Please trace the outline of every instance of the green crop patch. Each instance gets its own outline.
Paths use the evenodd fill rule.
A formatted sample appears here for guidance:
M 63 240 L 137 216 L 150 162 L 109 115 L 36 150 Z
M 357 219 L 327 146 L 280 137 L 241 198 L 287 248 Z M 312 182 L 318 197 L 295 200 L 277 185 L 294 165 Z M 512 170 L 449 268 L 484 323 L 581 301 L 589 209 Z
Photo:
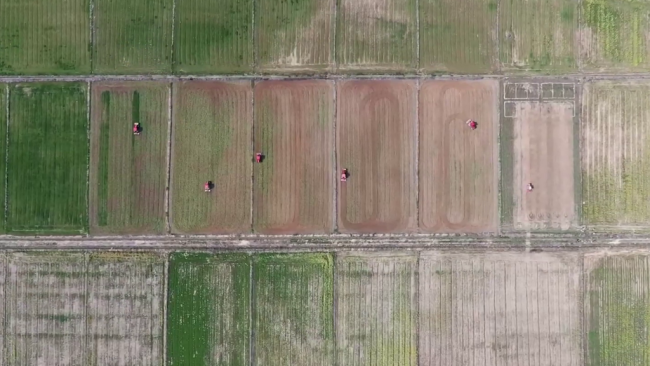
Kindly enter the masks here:
M 48 0 L 2 0 L 0 4 L 0 74 L 73 74 L 88 73 L 90 69 L 90 54 L 89 50 L 90 40 L 89 0 L 52 1 Z
M 252 111 L 252 89 L 250 83 L 200 82 L 182 82 L 174 85 L 174 106 L 170 202 L 171 228 L 176 233 L 239 233 L 251 231 L 251 167 L 253 156 L 251 149 Z M 210 182 L 211 192 L 204 192 L 204 184 Z
M 171 71 L 172 62 L 171 58 L 172 16 L 173 0 L 96 0 L 94 8 L 95 28 L 93 59 L 93 72 L 100 73 L 118 73 L 122 74 L 151 73 L 167 73 Z
M 420 0 L 420 65 L 422 69 L 429 71 L 438 71 L 464 73 L 487 73 L 495 71 L 498 66 L 497 51 L 497 11 L 496 0 L 467 0 L 463 1 L 447 0 Z
M 582 131 L 582 153 L 583 219 L 587 225 L 598 227 L 644 227 L 650 219 L 650 129 L 647 123 L 647 114 L 650 103 L 650 82 L 598 82 L 588 84 L 584 87 L 583 98 Z
M 253 273 L 254 285 L 254 294 L 253 329 L 255 354 L 253 365 L 334 365 L 333 296 L 333 260 L 331 254 L 296 254 L 294 255 L 262 255 L 254 257 Z
M 92 94 L 90 188 L 90 229 L 92 233 L 151 233 L 162 234 L 165 229 L 165 211 L 164 202 L 167 179 L 168 117 L 169 83 L 99 83 L 93 85 Z M 139 135 L 135 135 L 132 130 L 136 121 L 140 127 Z
M 174 71 L 181 73 L 233 73 L 244 72 L 252 70 L 253 62 L 252 20 L 253 0 L 218 0 L 214 1 L 194 0 L 177 1 L 174 47 Z
M 650 305 L 647 300 L 650 293 L 650 283 L 648 273 L 650 269 L 650 261 L 647 254 L 641 255 L 619 255 L 585 259 L 585 266 L 589 265 L 589 269 L 585 299 L 587 312 L 585 316 L 587 324 L 585 324 L 588 349 L 588 365 L 595 366 L 645 365 L 650 357 L 650 337 L 647 330 L 650 325 Z
M 334 0 L 261 0 L 256 2 L 255 19 L 258 64 L 261 69 L 323 69 L 328 67 L 332 64 L 334 7 Z
M 583 0 L 582 4 L 580 32 L 582 47 L 582 58 L 586 69 L 601 70 L 605 69 L 625 71 L 644 70 L 650 65 L 650 47 L 647 40 L 650 35 L 650 23 L 648 19 L 648 12 L 650 12 L 650 2 L 635 0 L 620 1 L 614 0 Z
M 413 366 L 417 364 L 417 311 L 415 274 L 417 270 L 416 256 L 409 254 L 392 253 L 388 254 L 360 254 L 338 257 L 336 265 L 336 311 L 337 355 L 338 365 Z
M 349 69 L 361 71 L 380 70 L 392 70 L 401 71 L 415 68 L 417 64 L 416 8 L 416 0 L 391 0 L 373 1 L 339 0 L 337 17 L 336 48 L 336 56 L 339 69 Z
M 225 255 L 174 253 L 170 259 L 169 266 L 167 343 L 168 365 L 192 365 L 243 366 L 249 364 L 250 266 L 250 258 L 245 255 Z
M 10 102 L 7 194 L 8 200 L 7 231 L 14 232 L 80 233 L 87 229 L 87 180 L 88 150 L 86 85 L 74 83 L 49 83 L 47 84 L 17 84 L 10 88 Z
M 7 84 L 0 84 L 0 176 L 6 176 L 7 127 L 9 111 L 8 107 L 9 103 L 9 89 Z M 0 179 L 0 210 L 4 210 L 6 207 L 6 201 L 5 203 L 6 195 L 2 192 L 6 193 L 6 179 Z M 5 216 L 0 214 L 0 233 L 5 233 Z
M 571 0 L 504 0 L 499 3 L 499 25 L 500 61 L 504 69 L 531 71 L 568 71 L 577 69 L 577 47 L 576 42 L 578 30 L 578 16 L 577 1 Z

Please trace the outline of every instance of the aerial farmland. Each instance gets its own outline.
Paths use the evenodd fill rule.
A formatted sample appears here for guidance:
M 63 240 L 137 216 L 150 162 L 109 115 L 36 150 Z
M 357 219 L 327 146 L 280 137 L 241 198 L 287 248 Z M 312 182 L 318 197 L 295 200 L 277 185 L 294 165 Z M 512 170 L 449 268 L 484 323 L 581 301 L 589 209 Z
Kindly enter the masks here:
M 107 366 L 317 366 L 633 366 L 649 364 L 650 222 L 650 4 L 638 0 L 2 0 L 0 10 L 0 365 Z

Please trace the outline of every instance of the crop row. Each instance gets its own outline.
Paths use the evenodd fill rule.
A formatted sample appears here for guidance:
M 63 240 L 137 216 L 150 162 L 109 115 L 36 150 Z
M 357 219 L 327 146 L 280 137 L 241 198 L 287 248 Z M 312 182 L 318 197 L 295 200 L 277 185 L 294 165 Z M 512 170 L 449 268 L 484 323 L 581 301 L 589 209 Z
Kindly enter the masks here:
M 258 72 L 356 72 L 497 73 L 515 70 L 534 71 L 565 71 L 637 70 L 647 68 L 650 63 L 650 49 L 643 40 L 649 26 L 646 14 L 650 6 L 644 2 L 607 0 L 465 0 L 461 6 L 450 0 L 380 0 L 376 1 L 332 0 L 281 1 L 275 0 L 162 0 L 152 1 L 110 0 L 8 0 L 0 3 L 0 74 L 170 74 L 232 74 Z
M 92 252 L 44 252 L 0 253 L 0 363 L 8 365 L 34 365 L 45 359 L 57 365 L 98 364 L 127 365 L 257 365 L 280 364 L 303 365 L 374 365 L 399 366 L 422 365 L 637 365 L 647 359 L 650 340 L 647 335 L 650 256 L 646 253 L 604 255 L 600 254 L 447 254 L 436 252 L 413 252 L 273 254 L 154 253 Z

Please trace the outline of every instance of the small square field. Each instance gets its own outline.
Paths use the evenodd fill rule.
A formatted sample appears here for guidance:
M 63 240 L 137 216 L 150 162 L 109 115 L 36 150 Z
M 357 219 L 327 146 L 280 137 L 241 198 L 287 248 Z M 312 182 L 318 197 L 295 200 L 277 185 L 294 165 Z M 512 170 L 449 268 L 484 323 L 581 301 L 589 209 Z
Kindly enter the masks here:
M 420 21 L 419 25 L 420 39 L 420 67 L 429 72 L 468 73 L 489 73 L 498 70 L 497 21 L 497 0 L 419 0 L 419 8 Z
M 255 152 L 263 153 L 263 162 L 254 165 L 253 185 L 253 222 L 255 231 L 269 234 L 330 233 L 334 227 L 334 189 L 338 176 L 335 171 L 333 118 L 334 112 L 334 94 L 333 83 L 326 81 L 267 81 L 255 85 L 255 109 L 254 140 Z
M 585 85 L 582 106 L 582 153 L 583 217 L 585 224 L 595 228 L 622 229 L 643 229 L 650 220 L 650 128 L 648 124 L 648 112 L 650 108 L 650 82 L 593 82 Z
M 87 186 L 88 149 L 87 92 L 85 84 L 69 83 L 35 83 L 33 84 L 16 84 L 10 88 L 9 135 L 7 178 L 7 231 L 17 233 L 53 233 L 68 234 L 85 232 L 88 224 L 87 215 Z
M 422 252 L 419 261 L 419 365 L 430 366 L 464 365 L 517 366 L 550 365 L 583 366 L 582 330 L 581 257 L 572 253 L 551 254 L 543 253 L 477 253 L 467 254 Z
M 143 73 L 170 73 L 172 68 L 172 45 L 173 0 L 155 0 L 143 1 L 121 0 L 95 0 L 93 13 L 95 20 L 94 27 L 93 72 L 102 73 L 134 74 Z
M 0 4 L 0 74 L 86 74 L 90 72 L 90 4 L 90 0 L 71 0 L 63 1 L 41 0 L 2 0 Z
M 280 1 L 274 0 L 256 0 L 255 18 L 257 63 L 262 70 L 309 71 L 322 70 L 328 68 L 333 64 L 335 0 Z
M 252 24 L 253 0 L 184 0 L 175 2 L 174 45 L 174 72 L 183 74 L 194 73 L 204 74 L 209 73 L 240 73 L 251 71 L 253 64 L 253 45 Z
M 419 131 L 419 208 L 420 230 L 428 232 L 496 232 L 498 227 L 498 152 L 497 148 L 499 83 L 495 81 L 428 81 L 421 85 L 419 99 L 420 126 Z M 467 124 L 467 120 L 475 120 L 479 126 L 473 131 Z
M 144 233 L 163 234 L 166 228 L 165 213 L 165 193 L 167 181 L 167 167 L 169 128 L 169 84 L 148 82 L 106 82 L 93 84 L 92 88 L 91 145 L 90 168 L 90 230 L 92 234 L 140 234 Z M 136 122 L 140 127 L 137 136 L 133 131 L 133 127 Z
M 347 182 L 338 182 L 338 231 L 348 233 L 386 233 L 416 231 L 417 225 L 416 200 L 416 148 L 417 144 L 416 107 L 417 97 L 416 83 L 411 81 L 344 81 L 337 84 L 337 147 L 338 169 L 336 173 L 340 174 L 342 169 L 347 169 Z
M 581 61 L 585 70 L 593 72 L 611 71 L 616 72 L 645 72 L 650 65 L 650 44 L 648 40 L 650 33 L 650 20 L 648 16 L 650 9 L 650 3 L 645 1 L 596 0 L 585 0 L 580 2 L 581 6 L 580 27 Z
M 252 87 L 250 82 L 191 82 L 174 83 L 173 96 L 173 113 L 170 196 L 170 212 L 171 228 L 174 233 L 199 234 L 246 233 L 251 231 L 251 177 L 253 154 L 251 150 L 252 118 Z M 211 192 L 204 192 L 204 186 L 208 182 Z
M 505 100 L 502 122 L 501 137 L 502 204 L 502 222 L 506 230 L 511 225 L 517 230 L 567 230 L 575 227 L 579 224 L 577 203 L 580 197 L 578 160 L 576 156 L 578 148 L 577 135 L 577 123 L 574 100 L 560 100 L 530 99 L 515 101 Z M 531 183 L 533 190 L 528 190 Z
M 338 67 L 342 70 L 373 71 L 378 70 L 391 71 L 413 70 L 417 65 L 417 0 L 383 0 L 375 1 L 339 0 L 337 9 L 336 46 L 336 54 Z
M 540 71 L 571 71 L 577 69 L 578 9 L 579 1 L 571 0 L 508 0 L 499 2 L 498 10 L 499 14 L 499 38 L 500 61 L 503 70 Z

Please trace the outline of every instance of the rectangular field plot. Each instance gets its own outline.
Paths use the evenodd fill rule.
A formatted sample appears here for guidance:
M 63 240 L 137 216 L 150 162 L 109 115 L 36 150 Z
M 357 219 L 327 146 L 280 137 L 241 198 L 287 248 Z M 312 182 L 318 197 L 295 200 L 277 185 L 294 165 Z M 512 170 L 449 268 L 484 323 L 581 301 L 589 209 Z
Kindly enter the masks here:
M 90 40 L 89 0 L 54 1 L 50 0 L 2 0 L 0 4 L 0 74 L 77 74 L 90 72 L 90 52 L 89 48 Z
M 171 71 L 171 46 L 173 14 L 172 15 L 173 0 L 151 0 L 143 1 L 121 0 L 95 0 L 94 11 L 95 24 L 94 37 L 93 64 L 94 72 L 103 73 L 137 74 L 142 73 L 167 73 Z
M 499 23 L 500 61 L 504 69 L 569 71 L 577 68 L 576 58 L 578 26 L 578 1 L 572 0 L 504 0 L 499 3 Z
M 259 232 L 279 234 L 312 233 L 327 233 L 333 231 L 334 219 L 334 186 L 337 176 L 334 165 L 334 135 L 333 122 L 334 108 L 332 83 L 325 81 L 268 81 L 255 85 L 255 152 L 262 152 L 264 156 L 263 163 L 254 165 L 253 210 L 254 231 Z
M 172 230 L 177 233 L 234 233 L 251 232 L 251 167 L 253 156 L 251 149 L 252 117 L 252 89 L 250 83 L 200 82 L 181 82 L 174 85 L 174 112 L 170 198 L 171 202 L 170 210 Z M 212 182 L 212 192 L 204 192 L 205 182 Z
M 5 294 L 6 298 L 4 304 L 6 308 L 5 319 L 6 338 L 5 343 L 7 365 L 34 365 L 45 364 L 66 366 L 71 365 L 83 366 L 90 364 L 86 347 L 86 277 L 84 256 L 80 254 L 47 253 L 35 255 L 27 254 L 13 254 L 9 258 L 6 274 Z
M 417 63 L 416 8 L 416 0 L 380 0 L 374 1 L 340 0 L 337 13 L 336 56 L 339 69 L 366 71 L 373 70 L 397 70 L 414 69 Z
M 493 72 L 498 69 L 497 38 L 497 0 L 420 0 L 420 67 L 426 71 L 441 71 L 453 73 L 488 73 Z
M 580 32 L 581 60 L 586 70 L 597 71 L 609 70 L 614 71 L 639 71 L 646 70 L 650 64 L 650 45 L 647 40 L 650 35 L 650 23 L 648 17 L 650 10 L 650 3 L 642 1 L 592 0 L 582 0 Z
M 163 354 L 163 317 L 164 263 L 162 258 L 145 254 L 135 255 L 116 253 L 91 254 L 88 265 L 87 282 L 87 303 L 86 307 L 87 321 L 87 364 L 128 366 L 133 365 L 154 366 L 162 364 Z
M 10 89 L 10 105 L 7 194 L 8 198 L 7 230 L 15 232 L 79 233 L 87 228 L 87 169 L 88 149 L 86 91 L 85 85 L 74 83 L 52 83 L 48 84 L 17 84 Z
M 533 229 L 564 230 L 576 227 L 579 223 L 576 204 L 580 196 L 577 164 L 575 156 L 577 147 L 575 139 L 577 125 L 574 115 L 574 101 L 543 102 L 535 101 L 506 102 L 502 127 L 501 142 L 502 188 L 505 193 L 502 198 L 502 219 L 504 225 L 512 224 L 514 229 L 529 230 Z M 529 183 L 533 185 L 532 192 L 527 189 Z
M 419 209 L 420 229 L 424 231 L 437 232 L 495 232 L 498 226 L 498 154 L 497 150 L 498 102 L 498 81 L 429 81 L 421 85 L 419 97 L 420 128 L 419 159 Z M 471 130 L 465 122 L 470 119 L 475 120 L 478 124 L 477 130 Z
M 336 274 L 337 278 L 336 293 L 337 302 L 336 321 L 338 365 L 413 366 L 417 365 L 417 354 L 416 325 L 417 321 L 416 284 L 417 259 L 415 255 L 390 253 L 353 256 L 341 256 L 337 257 Z
M 328 366 L 334 364 L 333 279 L 333 257 L 329 254 L 297 254 L 293 255 L 262 255 L 255 257 L 253 271 L 255 302 L 253 315 L 254 359 L 253 365 L 317 365 Z
M 495 254 L 481 255 L 422 253 L 419 269 L 419 302 L 420 325 L 419 364 L 427 366 L 468 365 L 504 366 L 545 365 L 582 365 L 582 326 L 581 317 L 579 256 L 569 254 L 554 255 L 540 254 Z
M 169 84 L 157 83 L 98 83 L 93 85 L 92 92 L 91 150 L 90 163 L 90 233 L 151 233 L 162 234 L 165 230 L 165 214 L 164 199 L 167 180 L 168 112 Z M 139 135 L 133 135 L 132 128 L 134 122 L 140 123 L 141 131 Z
M 169 270 L 169 278 L 167 339 L 168 365 L 193 365 L 244 366 L 249 365 L 250 348 L 249 343 L 250 289 L 250 274 L 251 266 L 249 258 L 244 255 L 223 255 L 176 253 L 170 257 Z
M 415 169 L 417 137 L 416 130 L 416 84 L 410 81 L 345 81 L 337 84 L 337 147 L 338 169 L 348 169 L 349 177 L 347 182 L 340 182 L 338 192 L 338 226 L 340 232 L 379 233 L 413 231 L 417 225 L 416 202 L 416 178 Z
M 309 69 L 314 70 L 327 68 L 332 64 L 333 36 L 333 29 L 335 0 L 315 0 L 282 2 L 275 0 L 258 0 L 256 4 L 256 48 L 258 57 L 257 64 L 263 70 L 275 70 L 279 69 L 292 70 Z
M 250 71 L 253 65 L 252 19 L 253 5 L 253 0 L 215 0 L 211 1 L 197 0 L 176 1 L 176 23 L 174 29 L 174 72 L 207 74 L 212 73 L 238 73 Z
M 599 82 L 587 84 L 583 95 L 582 130 L 583 217 L 587 225 L 602 226 L 635 227 L 646 226 L 650 218 L 650 154 L 648 116 L 650 101 L 650 83 L 624 83 Z
M 585 260 L 586 281 L 585 306 L 585 327 L 588 337 L 588 365 L 597 366 L 644 365 L 650 357 L 650 339 L 647 329 L 650 325 L 648 297 L 650 293 L 650 260 L 648 251 L 639 253 L 617 254 L 606 256 L 600 254 L 586 255 Z
M 0 84 L 0 175 L 6 174 L 7 131 L 7 122 L 9 115 L 9 111 L 8 107 L 9 103 L 9 86 L 6 84 Z M 6 207 L 6 196 L 2 197 L 1 192 L 6 191 L 6 179 L 0 179 L 0 210 L 4 210 Z M 5 216 L 0 213 L 0 233 L 5 233 L 6 230 L 5 225 Z

